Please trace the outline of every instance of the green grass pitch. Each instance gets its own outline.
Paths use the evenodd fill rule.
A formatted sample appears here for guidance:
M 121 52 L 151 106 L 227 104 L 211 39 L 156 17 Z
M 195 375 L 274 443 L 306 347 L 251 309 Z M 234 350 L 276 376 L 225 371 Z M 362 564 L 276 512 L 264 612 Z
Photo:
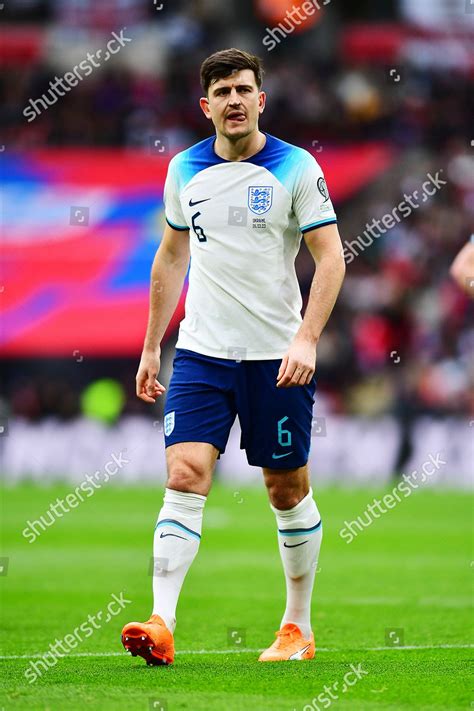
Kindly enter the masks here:
M 474 696 L 470 687 L 472 644 L 471 580 L 474 572 L 470 543 L 472 500 L 467 494 L 426 490 L 415 492 L 348 544 L 337 535 L 345 519 L 354 519 L 380 491 L 325 489 L 315 493 L 323 517 L 324 535 L 313 603 L 313 624 L 317 648 L 316 660 L 301 663 L 257 664 L 258 650 L 271 644 L 284 607 L 284 584 L 276 541 L 275 523 L 264 490 L 228 489 L 216 485 L 207 501 L 200 552 L 188 576 L 179 605 L 175 665 L 167 668 L 148 668 L 142 659 L 122 654 L 119 631 L 126 621 L 147 619 L 151 604 L 150 564 L 153 527 L 163 494 L 160 489 L 105 487 L 55 523 L 31 544 L 21 535 L 27 520 L 39 517 L 57 497 L 72 490 L 66 487 L 42 488 L 24 485 L 2 490 L 3 537 L 2 560 L 1 709 L 118 711 L 236 710 L 303 711 L 332 707 L 346 710 L 471 709 Z M 56 639 L 61 639 L 110 602 L 112 594 L 123 594 L 130 603 L 30 685 L 24 672 Z M 352 664 L 367 673 L 343 692 L 344 677 Z M 332 689 L 324 702 L 316 700 L 326 687 Z M 389 646 L 403 635 L 404 648 Z

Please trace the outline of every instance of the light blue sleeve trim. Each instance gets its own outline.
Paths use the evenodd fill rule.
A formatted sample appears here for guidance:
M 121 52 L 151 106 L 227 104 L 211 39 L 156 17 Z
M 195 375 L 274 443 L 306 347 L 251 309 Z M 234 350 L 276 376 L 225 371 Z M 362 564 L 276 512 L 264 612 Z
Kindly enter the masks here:
M 165 217 L 166 221 L 167 222 L 169 226 L 178 231 L 185 231 L 189 230 L 189 227 L 185 226 L 180 226 L 176 225 L 170 221 L 167 217 Z
M 328 219 L 324 219 L 310 224 L 305 226 L 300 227 L 300 231 L 303 233 L 307 232 L 315 228 L 337 223 L 337 219 L 335 218 L 330 218 Z

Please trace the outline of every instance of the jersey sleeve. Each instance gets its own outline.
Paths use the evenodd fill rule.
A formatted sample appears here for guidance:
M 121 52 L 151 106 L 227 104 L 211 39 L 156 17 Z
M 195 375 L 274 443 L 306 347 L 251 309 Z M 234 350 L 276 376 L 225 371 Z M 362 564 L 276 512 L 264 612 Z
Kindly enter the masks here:
M 174 158 L 169 163 L 164 189 L 164 194 L 163 198 L 165 209 L 165 217 L 168 224 L 175 230 L 188 230 L 181 206 L 179 194 L 179 185 L 177 171 L 177 166 Z
M 304 233 L 316 228 L 335 223 L 337 219 L 329 194 L 322 170 L 317 162 L 311 154 L 306 152 L 295 181 L 293 195 L 293 209 L 301 232 Z

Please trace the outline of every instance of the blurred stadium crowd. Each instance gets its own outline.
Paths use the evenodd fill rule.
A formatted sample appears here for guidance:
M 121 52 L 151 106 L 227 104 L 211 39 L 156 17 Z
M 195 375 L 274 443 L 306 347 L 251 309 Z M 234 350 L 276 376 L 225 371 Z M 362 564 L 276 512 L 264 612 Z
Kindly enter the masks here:
M 125 1 L 42 2 L 11 0 L 5 4 L 4 19 L 12 24 L 2 54 L 7 66 L 0 79 L 0 129 L 4 144 L 23 150 L 45 146 L 119 146 L 147 150 L 149 134 L 165 135 L 173 152 L 209 135 L 210 128 L 199 110 L 199 63 L 213 50 L 236 45 L 261 54 L 266 66 L 265 86 L 270 98 L 261 125 L 264 130 L 310 149 L 317 144 L 318 160 L 325 169 L 324 147 L 376 139 L 392 147 L 395 158 L 389 169 L 376 181 L 336 207 L 343 239 L 349 241 L 362 232 L 366 223 L 392 210 L 404 195 L 420 185 L 427 173 L 441 171 L 448 184 L 349 264 L 345 285 L 318 352 L 319 411 L 374 416 L 391 412 L 406 423 L 419 414 L 452 415 L 470 412 L 474 331 L 468 328 L 469 300 L 449 278 L 449 264 L 474 230 L 474 173 L 472 131 L 474 58 L 472 51 L 474 13 L 446 2 L 363 2 L 349 10 L 335 0 L 316 14 L 309 27 L 297 28 L 270 53 L 261 45 L 265 30 L 276 26 L 290 3 L 241 0 L 162 3 Z M 69 419 L 80 412 L 80 390 L 93 377 L 115 377 L 126 389 L 125 412 L 145 412 L 144 406 L 134 398 L 135 360 L 90 361 L 71 379 L 67 363 L 8 363 L 12 413 L 35 419 L 50 414 Z M 90 43 L 120 27 L 136 28 L 138 38 L 134 51 L 82 82 L 30 126 L 21 115 L 27 101 L 47 91 L 49 79 L 71 67 L 71 45 L 76 44 L 76 57 Z M 313 263 L 304 249 L 297 260 L 303 293 L 309 290 Z
M 8 9 L 18 23 L 3 38 L 2 58 L 8 71 L 1 73 L 1 123 L 3 141 L 21 148 L 46 145 L 146 146 L 149 133 L 168 133 L 172 146 L 181 148 L 210 134 L 199 107 L 199 67 L 205 55 L 235 43 L 261 55 L 266 65 L 265 88 L 270 97 L 264 119 L 265 129 L 291 141 L 309 145 L 316 137 L 321 141 L 390 140 L 402 148 L 423 145 L 436 151 L 457 138 L 464 146 L 471 126 L 474 22 L 458 8 L 457 23 L 447 34 L 443 23 L 438 30 L 446 34 L 433 45 L 434 30 L 408 23 L 411 13 L 402 13 L 403 6 L 415 3 L 366 1 L 359 4 L 358 24 L 351 21 L 351 12 L 336 2 L 316 13 L 310 30 L 297 28 L 270 53 L 261 43 L 266 31 L 275 27 L 284 7 L 295 6 L 287 0 L 229 0 L 174 0 L 157 13 L 152 2 L 112 0 L 94 4 L 91 0 L 59 0 L 48 2 L 12 0 L 2 12 L 8 22 Z M 80 83 L 31 127 L 21 115 L 29 99 L 42 95 L 61 66 L 70 69 L 71 46 L 95 40 L 97 48 L 109 32 L 125 26 L 144 47 L 93 74 L 89 80 Z M 27 8 L 36 17 L 34 26 L 28 23 Z M 432 2 L 426 19 L 436 14 Z

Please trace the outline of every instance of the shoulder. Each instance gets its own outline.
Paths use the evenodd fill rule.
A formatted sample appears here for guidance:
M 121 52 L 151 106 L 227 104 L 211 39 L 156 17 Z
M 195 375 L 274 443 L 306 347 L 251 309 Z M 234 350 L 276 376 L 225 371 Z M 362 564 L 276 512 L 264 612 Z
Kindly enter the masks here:
M 291 192 L 294 188 L 296 182 L 308 171 L 320 170 L 318 163 L 312 154 L 305 149 L 267 134 L 267 143 L 264 151 L 261 157 L 261 165 L 273 173 L 278 180 Z
M 174 177 L 179 186 L 183 187 L 198 173 L 216 163 L 216 155 L 213 149 L 213 145 L 215 140 L 215 136 L 203 140 L 176 154 L 170 161 L 168 170 Z
M 214 135 L 196 143 L 184 150 L 179 152 L 171 159 L 170 163 L 181 164 L 186 161 L 199 160 L 199 159 L 204 160 L 208 159 L 214 155 L 213 146 L 215 139 Z
M 303 148 L 278 138 L 270 134 L 266 134 L 267 138 L 267 143 L 269 154 L 282 157 L 286 156 L 286 157 L 290 156 L 302 160 L 314 160 L 314 159 L 310 152 Z

